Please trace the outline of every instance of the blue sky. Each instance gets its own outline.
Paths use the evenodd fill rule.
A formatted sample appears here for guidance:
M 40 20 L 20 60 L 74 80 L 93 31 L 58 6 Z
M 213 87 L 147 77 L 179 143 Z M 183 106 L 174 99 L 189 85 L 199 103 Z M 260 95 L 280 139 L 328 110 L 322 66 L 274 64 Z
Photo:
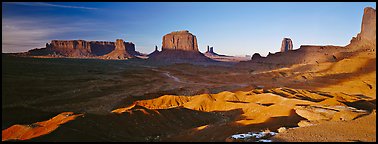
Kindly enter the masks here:
M 114 41 L 118 38 L 133 42 L 136 46 L 136 50 L 145 53 L 153 52 L 155 44 L 161 49 L 162 38 L 165 34 L 179 30 L 188 30 L 197 37 L 198 45 L 201 52 L 205 52 L 207 45 L 213 46 L 215 52 L 228 55 L 251 55 L 257 52 L 264 56 L 270 52 L 274 53 L 280 50 L 281 42 L 284 37 L 290 37 L 293 41 L 294 49 L 298 49 L 300 45 L 312 44 L 317 45 L 347 45 L 352 37 L 357 35 L 360 30 L 363 12 L 364 8 L 369 6 L 376 9 L 376 2 L 319 3 L 297 3 L 293 2 L 281 3 L 274 2 L 262 3 L 246 3 L 238 2 L 234 3 L 224 2 L 213 3 L 199 2 L 182 2 L 178 3 L 168 2 L 155 3 L 151 2 L 113 2 L 109 3 L 101 2 L 42 2 L 38 3 L 18 2 L 2 2 L 2 52 L 23 52 L 33 48 L 42 47 L 53 39 L 75 39 L 109 41 Z

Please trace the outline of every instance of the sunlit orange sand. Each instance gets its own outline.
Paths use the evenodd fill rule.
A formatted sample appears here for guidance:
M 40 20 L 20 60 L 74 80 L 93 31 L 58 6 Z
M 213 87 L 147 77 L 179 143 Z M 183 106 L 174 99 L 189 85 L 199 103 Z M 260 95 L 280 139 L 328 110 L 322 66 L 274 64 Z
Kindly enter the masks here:
M 78 117 L 84 115 L 82 114 L 75 114 L 72 112 L 64 112 L 46 121 L 41 122 L 37 122 L 30 125 L 14 125 L 2 131 L 2 141 L 13 140 L 25 140 L 30 139 L 44 135 L 48 134 L 55 130 L 56 129 L 62 124 L 66 123 L 73 120 Z
M 120 108 L 112 111 L 115 113 L 120 113 L 127 112 L 132 113 L 133 109 L 136 105 L 145 107 L 149 109 L 153 109 L 157 110 L 161 109 L 180 108 L 185 108 L 194 110 L 207 112 L 226 111 L 240 109 L 244 112 L 236 119 L 235 123 L 245 125 L 263 123 L 269 119 L 275 117 L 291 116 L 295 114 L 307 119 L 310 122 L 326 120 L 332 120 L 337 121 L 344 120 L 352 120 L 357 117 L 368 113 L 366 109 L 372 109 L 368 106 L 374 107 L 374 104 L 370 103 L 371 98 L 358 98 L 350 95 L 338 93 L 326 93 L 317 91 L 299 90 L 287 88 L 277 88 L 275 89 L 267 90 L 260 94 L 257 90 L 246 92 L 242 92 L 240 91 L 235 93 L 229 92 L 223 92 L 216 94 L 204 94 L 192 96 L 183 96 L 165 95 L 155 99 L 137 101 L 133 104 L 125 108 Z M 345 103 L 351 105 L 356 101 L 366 103 L 366 105 L 365 110 L 359 110 L 352 107 L 348 107 Z M 206 127 L 201 127 L 198 129 L 203 129 Z

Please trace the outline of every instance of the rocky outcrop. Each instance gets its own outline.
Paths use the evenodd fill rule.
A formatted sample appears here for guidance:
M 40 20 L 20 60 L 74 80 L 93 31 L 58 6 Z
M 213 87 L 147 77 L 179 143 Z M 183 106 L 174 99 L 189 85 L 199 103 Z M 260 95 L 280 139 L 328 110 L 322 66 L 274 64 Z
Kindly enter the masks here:
M 293 50 L 293 46 L 292 41 L 290 38 L 284 38 L 282 41 L 281 50 L 280 48 L 281 52 L 285 52 L 291 50 Z
M 135 56 L 139 56 L 142 54 L 140 53 L 139 52 L 135 50 L 135 44 L 134 44 L 131 42 L 126 42 L 124 43 L 125 45 L 126 50 L 130 55 Z
M 115 45 L 114 45 L 115 43 L 114 42 L 100 41 L 91 41 L 90 44 L 90 48 L 93 55 L 97 56 L 101 56 L 109 53 L 115 49 Z
M 172 32 L 163 36 L 162 51 L 167 50 L 178 50 L 189 51 L 193 51 L 198 52 L 198 48 L 196 36 L 195 36 L 188 31 L 186 30 L 182 30 L 184 31 L 180 31 Z
M 255 55 L 254 53 L 251 59 L 254 60 L 260 59 L 263 58 L 259 53 L 255 53 Z
M 126 43 L 121 39 L 117 39 L 115 43 L 115 50 L 114 50 L 108 54 L 107 54 L 101 57 L 107 59 L 127 59 L 135 57 L 129 53 L 128 53 L 127 49 L 134 49 L 134 53 L 135 51 L 135 49 L 134 44 L 130 43 Z M 125 47 L 128 46 L 129 48 Z
M 361 31 L 358 35 L 357 33 L 357 37 L 353 37 L 349 46 L 354 46 L 359 45 L 361 48 L 361 45 L 365 45 L 362 47 L 366 47 L 367 46 L 372 48 L 376 48 L 376 9 L 370 7 L 366 7 L 364 10 L 363 19 L 362 17 Z
M 91 52 L 90 43 L 83 40 L 52 40 L 50 44 L 46 44 L 47 48 L 55 52 L 60 55 L 68 57 L 89 57 L 94 56 Z
M 203 54 L 206 54 L 204 55 L 210 57 L 217 56 L 222 56 L 218 54 L 213 51 L 213 47 L 211 47 L 207 46 L 207 51 Z
M 374 41 L 376 40 L 376 11 L 374 8 L 368 7 L 364 9 L 364 13 L 361 26 L 361 31 L 359 35 L 359 39 L 363 40 Z
M 52 40 L 51 43 L 46 43 L 46 48 L 33 49 L 25 53 L 24 55 L 29 56 L 38 56 L 57 57 L 61 57 L 84 58 L 95 58 L 118 59 L 126 59 L 141 55 L 141 53 L 135 51 L 135 45 L 131 42 L 125 42 L 121 39 L 119 39 L 115 42 L 101 41 L 95 41 L 73 40 Z
M 212 61 L 211 59 L 207 57 L 203 54 L 198 51 L 198 48 L 196 36 L 190 33 L 186 30 L 182 31 L 180 31 L 172 32 L 164 36 L 163 35 L 162 47 L 162 51 L 156 54 L 149 57 L 149 60 L 156 62 L 156 61 L 163 62 L 175 63 L 178 62 L 203 62 Z
M 156 55 L 161 52 L 159 51 L 157 46 L 155 46 L 155 51 L 154 51 L 146 56 L 150 57 Z

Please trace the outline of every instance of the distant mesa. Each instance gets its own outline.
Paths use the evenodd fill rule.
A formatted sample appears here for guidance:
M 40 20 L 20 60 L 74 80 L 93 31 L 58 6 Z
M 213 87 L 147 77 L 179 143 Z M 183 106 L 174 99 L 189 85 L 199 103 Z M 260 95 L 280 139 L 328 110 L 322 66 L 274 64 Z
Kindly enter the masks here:
M 293 46 L 292 41 L 290 38 L 284 38 L 282 41 L 281 48 L 281 52 L 285 52 L 291 50 L 293 50 Z
M 207 46 L 207 51 L 203 54 L 206 56 L 210 58 L 225 57 L 231 57 L 233 56 L 222 55 L 214 52 L 214 48 L 209 46 Z
M 147 59 L 152 60 L 154 60 L 166 62 L 201 62 L 212 61 L 211 59 L 207 57 L 203 54 L 199 52 L 198 47 L 196 36 L 192 34 L 187 30 L 181 30 L 183 31 L 178 31 L 172 32 L 163 36 L 162 43 L 162 51 L 153 55 L 152 55 Z
M 28 56 L 36 56 L 57 57 L 81 58 L 90 58 L 113 59 L 126 59 L 133 58 L 136 56 L 142 55 L 139 52 L 135 51 L 135 45 L 131 42 L 125 42 L 121 39 L 117 39 L 116 42 L 100 41 L 96 41 L 74 40 L 52 40 L 51 43 L 46 43 L 46 48 L 33 49 L 27 52 L 22 54 Z

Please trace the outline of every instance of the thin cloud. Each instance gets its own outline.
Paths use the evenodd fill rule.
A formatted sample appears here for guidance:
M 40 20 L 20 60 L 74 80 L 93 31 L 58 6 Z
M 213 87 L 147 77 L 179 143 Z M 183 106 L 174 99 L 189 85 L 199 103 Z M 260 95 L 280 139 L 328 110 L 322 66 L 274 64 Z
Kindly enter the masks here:
M 65 35 L 76 32 L 83 33 L 87 33 L 96 32 L 100 30 L 92 28 L 97 23 L 93 23 L 91 26 L 89 21 L 76 21 L 72 23 L 67 24 L 52 18 L 40 19 L 22 17 L 24 18 L 2 18 L 2 52 L 24 52 L 33 48 L 37 48 L 44 47 L 45 43 L 51 41 L 51 38 L 61 35 Z
M 6 2 L 8 3 L 4 3 L 7 4 L 19 5 L 30 6 L 37 6 L 54 7 L 65 8 L 82 9 L 92 10 L 96 10 L 99 8 L 87 7 L 78 6 L 66 5 L 54 4 L 43 2 Z

